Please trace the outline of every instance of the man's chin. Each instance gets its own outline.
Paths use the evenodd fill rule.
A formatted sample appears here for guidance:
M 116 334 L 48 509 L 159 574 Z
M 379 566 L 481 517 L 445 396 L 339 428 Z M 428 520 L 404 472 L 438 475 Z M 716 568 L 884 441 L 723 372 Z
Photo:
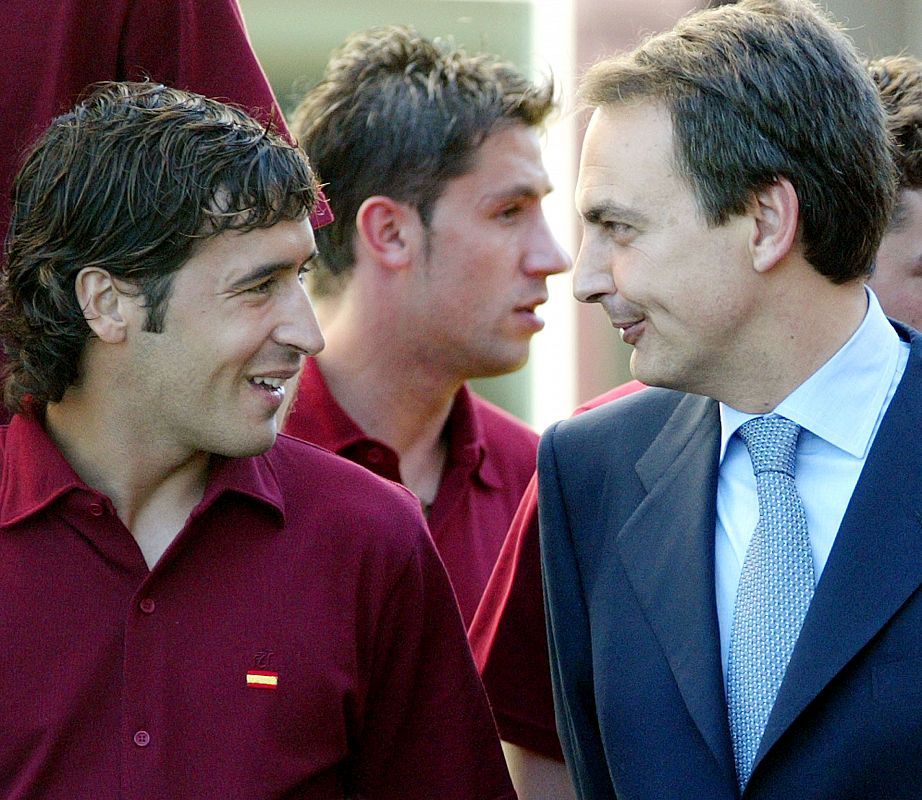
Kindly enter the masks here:
M 275 443 L 278 433 L 276 426 L 272 424 L 271 428 L 267 426 L 264 432 L 257 435 L 255 432 L 247 436 L 242 436 L 233 440 L 223 442 L 214 450 L 214 454 L 229 458 L 245 458 L 260 455 L 271 449 Z

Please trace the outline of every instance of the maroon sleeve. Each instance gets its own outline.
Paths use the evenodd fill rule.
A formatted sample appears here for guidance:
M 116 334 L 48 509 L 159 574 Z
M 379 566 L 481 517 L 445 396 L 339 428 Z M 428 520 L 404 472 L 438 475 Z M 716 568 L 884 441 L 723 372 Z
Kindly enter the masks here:
M 561 761 L 563 757 L 556 731 L 545 625 L 540 565 L 537 506 L 537 480 L 533 477 L 524 494 L 469 632 L 471 647 L 491 704 L 501 739 Z
M 133 0 L 122 33 L 119 56 L 119 78 L 136 79 L 144 77 L 241 106 L 265 124 L 271 124 L 291 139 L 286 122 L 271 87 L 252 47 L 237 0 Z M 332 213 L 322 191 L 317 206 L 310 218 L 315 229 L 332 221 Z
M 533 477 L 523 496 L 469 631 L 470 643 L 503 740 L 557 760 L 563 760 L 555 722 L 543 602 L 537 507 L 537 479 Z M 580 413 L 643 388 L 643 383 L 631 381 L 585 403 L 574 412 Z
M 119 56 L 120 77 L 137 80 L 146 77 L 169 85 L 240 105 L 263 122 L 271 122 L 285 130 L 285 123 L 271 88 L 250 44 L 237 0 L 135 0 L 131 3 L 122 33 Z
M 420 520 L 419 547 L 388 595 L 377 626 L 370 681 L 354 768 L 355 784 L 348 788 L 358 797 L 379 800 L 511 800 L 515 798 L 489 707 L 468 646 L 463 624 L 444 568 Z

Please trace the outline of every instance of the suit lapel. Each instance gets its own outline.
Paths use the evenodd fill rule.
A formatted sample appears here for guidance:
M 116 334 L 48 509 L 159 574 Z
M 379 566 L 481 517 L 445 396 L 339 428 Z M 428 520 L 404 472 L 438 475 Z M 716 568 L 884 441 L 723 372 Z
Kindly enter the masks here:
M 688 711 L 721 768 L 733 775 L 733 760 L 725 706 L 714 590 L 714 563 L 715 502 L 719 445 L 719 416 L 716 401 L 686 394 L 635 468 L 648 494 L 618 533 L 618 548 L 630 582 L 665 653 Z
M 916 339 L 902 380 L 878 432 L 835 541 L 806 618 L 757 755 L 756 764 L 812 700 L 886 624 L 922 582 L 922 488 L 918 479 L 922 472 L 922 439 L 917 435 L 922 405 L 917 388 L 922 385 L 922 340 Z

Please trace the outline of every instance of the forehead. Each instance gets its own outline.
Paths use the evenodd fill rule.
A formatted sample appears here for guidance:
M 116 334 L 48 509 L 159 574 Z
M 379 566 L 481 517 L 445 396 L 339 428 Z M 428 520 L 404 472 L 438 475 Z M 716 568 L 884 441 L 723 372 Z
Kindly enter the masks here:
M 257 270 L 283 269 L 300 266 L 313 256 L 315 249 L 314 235 L 309 221 L 306 217 L 298 220 L 283 220 L 269 227 L 249 230 L 232 229 L 224 231 L 201 242 L 192 255 L 179 270 L 177 278 L 189 281 L 210 283 L 219 289 L 231 284 Z
M 483 197 L 520 192 L 542 196 L 551 190 L 550 182 L 542 161 L 540 138 L 537 130 L 519 123 L 504 126 L 487 136 L 477 149 L 470 170 L 448 182 L 445 193 L 469 193 L 468 197 L 476 202 Z
M 675 171 L 672 124 L 668 110 L 658 104 L 643 102 L 600 107 L 593 113 L 583 143 L 577 187 L 577 204 L 581 212 L 595 205 L 616 200 L 621 203 L 630 203 L 653 194 L 677 192 L 688 189 Z

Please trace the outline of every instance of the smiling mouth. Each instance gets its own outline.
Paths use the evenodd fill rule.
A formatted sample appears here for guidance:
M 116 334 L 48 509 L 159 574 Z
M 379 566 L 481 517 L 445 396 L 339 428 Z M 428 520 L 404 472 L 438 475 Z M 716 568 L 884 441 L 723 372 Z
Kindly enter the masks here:
M 642 335 L 644 319 L 640 319 L 632 322 L 612 323 L 614 327 L 618 328 L 622 341 L 629 345 L 634 346 Z
M 257 376 L 249 379 L 249 383 L 280 398 L 285 396 L 285 384 L 288 379 L 282 378 L 263 376 Z

